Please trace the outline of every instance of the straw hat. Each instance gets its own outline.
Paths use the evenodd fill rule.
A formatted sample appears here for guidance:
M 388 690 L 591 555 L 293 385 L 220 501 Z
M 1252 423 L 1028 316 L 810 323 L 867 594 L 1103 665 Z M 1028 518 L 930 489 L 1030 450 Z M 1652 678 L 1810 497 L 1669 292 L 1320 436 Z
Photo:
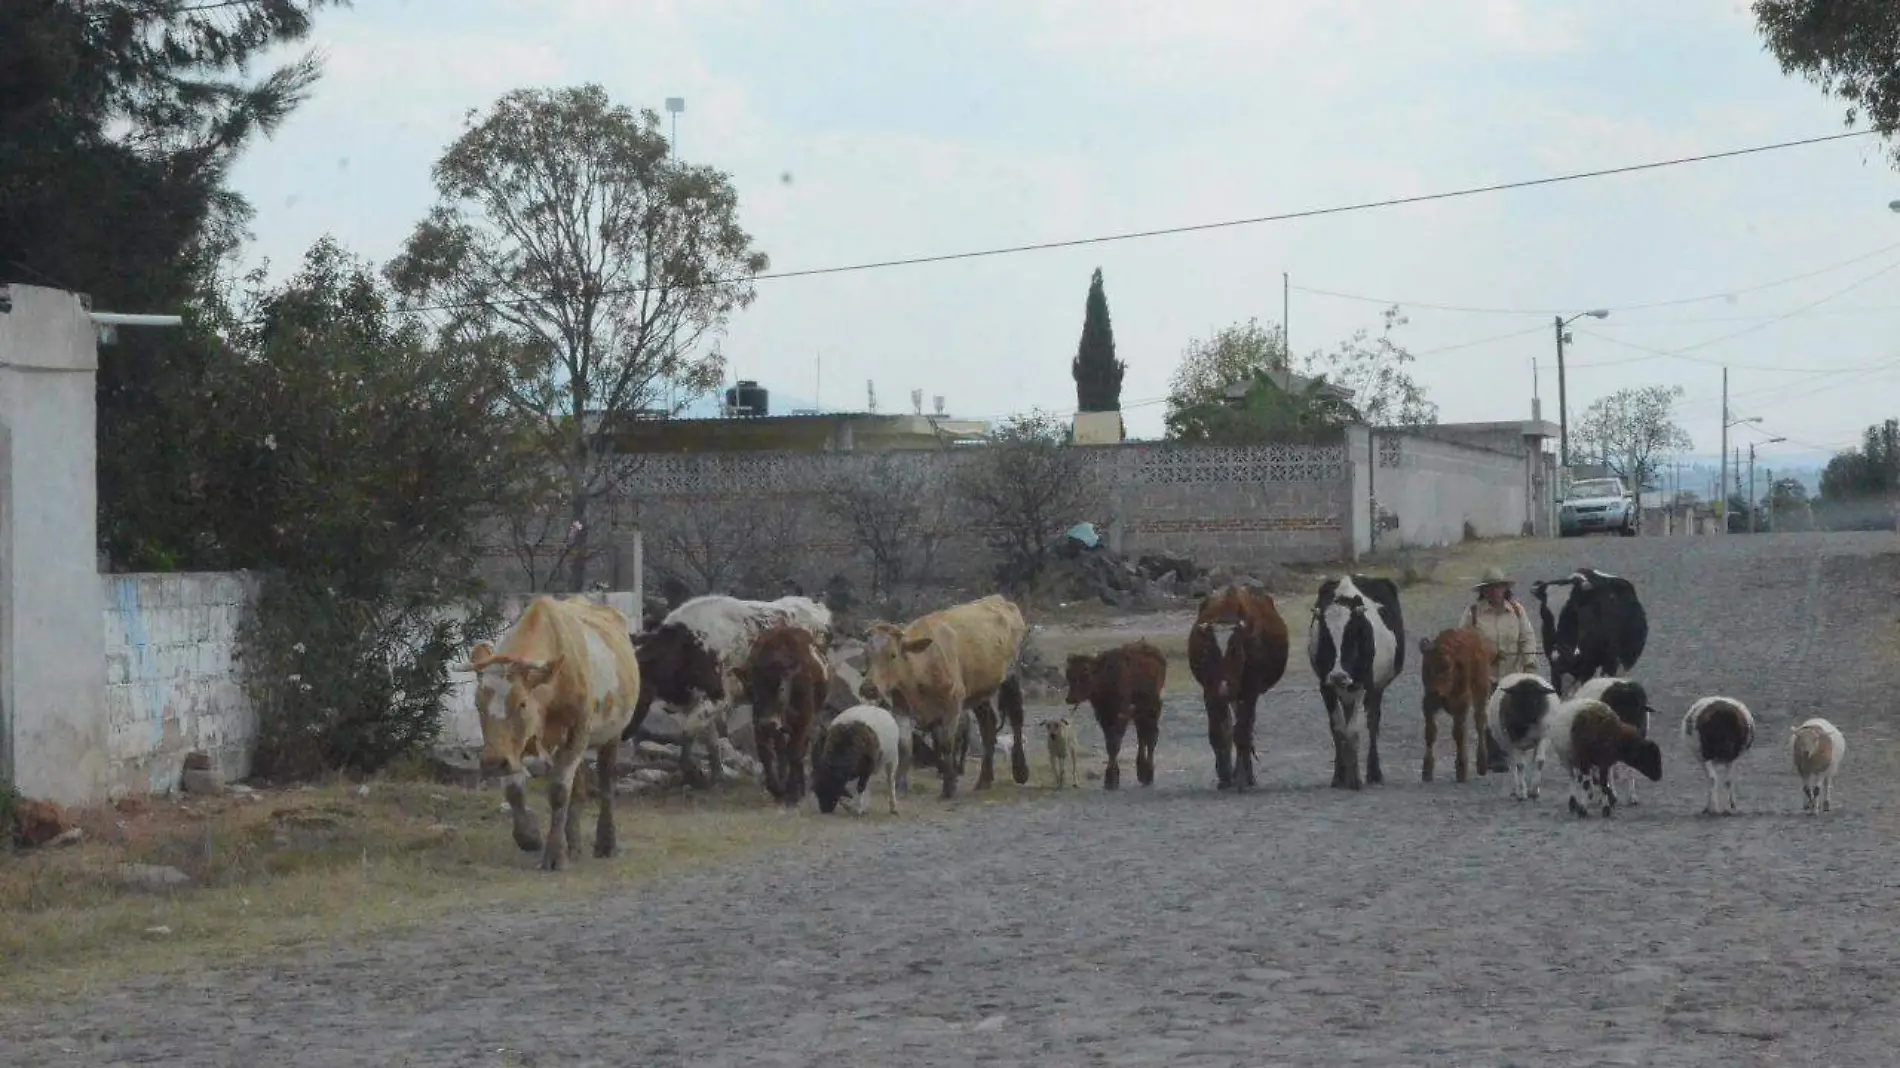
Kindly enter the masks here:
M 1500 567 L 1492 566 L 1483 573 L 1481 580 L 1472 587 L 1475 591 L 1481 591 L 1488 587 L 1500 585 L 1510 588 L 1513 584 Z

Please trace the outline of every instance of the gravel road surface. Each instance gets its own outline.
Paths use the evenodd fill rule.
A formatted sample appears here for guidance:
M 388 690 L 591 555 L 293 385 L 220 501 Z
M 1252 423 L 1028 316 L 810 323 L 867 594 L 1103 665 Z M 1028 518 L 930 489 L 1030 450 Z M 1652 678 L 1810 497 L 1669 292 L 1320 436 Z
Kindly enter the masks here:
M 1650 646 L 1637 670 L 1660 712 L 1665 775 L 1612 821 L 1569 817 L 1560 783 L 1535 803 L 1508 799 L 1508 775 L 1451 782 L 1449 740 L 1441 740 L 1439 782 L 1420 784 L 1417 656 L 1387 698 L 1384 785 L 1355 794 L 1327 789 L 1332 763 L 1321 707 L 1300 652 L 1261 713 L 1263 790 L 1244 796 L 1215 792 L 1198 700 L 1169 702 L 1155 787 L 1104 793 L 1098 781 L 1046 803 L 989 807 L 926 825 L 875 818 L 825 856 L 780 852 L 755 862 L 644 884 L 577 921 L 558 910 L 461 919 L 344 950 L 314 950 L 245 970 L 156 979 L 0 1017 L 0 1065 L 551 1066 L 1304 1065 L 1894 1065 L 1900 1052 L 1900 863 L 1895 723 L 1900 707 L 1900 540 L 1885 534 L 1554 541 L 1514 551 L 1519 588 L 1586 563 L 1636 580 L 1651 614 Z M 1739 817 L 1699 816 L 1707 785 L 1676 729 L 1691 700 L 1714 691 L 1740 697 L 1757 712 L 1761 737 L 1739 772 Z M 1850 744 L 1832 815 L 1806 818 L 1783 743 L 1790 725 L 1814 713 L 1834 719 Z M 1449 624 L 1469 592 L 1416 586 L 1404 593 L 1409 642 Z M 1282 600 L 1286 614 L 1305 613 L 1305 597 Z

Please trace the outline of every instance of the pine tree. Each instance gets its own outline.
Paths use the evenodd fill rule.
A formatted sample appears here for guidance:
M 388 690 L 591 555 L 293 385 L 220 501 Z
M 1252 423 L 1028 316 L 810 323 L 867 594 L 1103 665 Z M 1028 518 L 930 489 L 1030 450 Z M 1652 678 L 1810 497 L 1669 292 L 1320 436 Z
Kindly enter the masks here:
M 1101 270 L 1097 268 L 1093 273 L 1086 300 L 1085 318 L 1077 353 L 1071 365 L 1077 388 L 1078 410 L 1082 412 L 1118 411 L 1125 364 L 1117 360 Z

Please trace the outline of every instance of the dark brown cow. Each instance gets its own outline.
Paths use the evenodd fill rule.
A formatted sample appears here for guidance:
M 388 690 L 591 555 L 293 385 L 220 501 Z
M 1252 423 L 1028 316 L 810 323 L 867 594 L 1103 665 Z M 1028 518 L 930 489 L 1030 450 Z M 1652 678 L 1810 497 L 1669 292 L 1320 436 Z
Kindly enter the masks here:
M 1228 585 L 1204 597 L 1188 639 L 1189 669 L 1203 688 L 1210 744 L 1215 754 L 1218 787 L 1245 790 L 1255 785 L 1254 726 L 1258 700 L 1283 678 L 1289 653 L 1288 630 L 1271 596 L 1262 589 Z
M 806 789 L 806 758 L 812 747 L 811 736 L 828 691 L 829 671 L 812 635 L 801 627 L 781 623 L 763 632 L 753 645 L 748 658 L 736 671 L 752 707 L 754 740 L 767 790 L 785 805 L 797 805 Z
M 1073 707 L 1087 700 L 1103 732 L 1107 753 L 1104 789 L 1117 789 L 1119 784 L 1118 754 L 1127 727 L 1132 721 L 1137 733 L 1136 775 L 1141 786 L 1153 785 L 1154 757 L 1167 665 L 1164 653 L 1143 639 L 1095 655 L 1071 654 L 1066 662 L 1067 702 Z
M 1489 744 L 1488 707 L 1491 685 L 1491 655 L 1478 631 L 1464 628 L 1447 628 L 1433 638 L 1421 638 L 1419 644 L 1422 658 L 1424 734 L 1423 781 L 1432 782 L 1435 769 L 1435 746 L 1438 735 L 1436 714 L 1442 711 L 1450 714 L 1456 755 L 1456 782 L 1466 783 L 1471 763 L 1467 748 L 1467 723 L 1475 719 L 1477 771 L 1482 776 L 1489 771 Z

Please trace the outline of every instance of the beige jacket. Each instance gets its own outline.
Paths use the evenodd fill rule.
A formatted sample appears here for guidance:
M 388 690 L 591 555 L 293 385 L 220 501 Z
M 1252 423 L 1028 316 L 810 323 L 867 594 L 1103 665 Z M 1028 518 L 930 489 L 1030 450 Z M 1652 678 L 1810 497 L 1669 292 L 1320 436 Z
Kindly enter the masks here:
M 1503 610 L 1496 609 L 1480 599 L 1468 606 L 1460 621 L 1460 626 L 1476 630 L 1485 639 L 1493 653 L 1493 682 L 1515 672 L 1537 672 L 1539 641 L 1536 629 L 1526 609 L 1517 600 L 1507 601 Z

